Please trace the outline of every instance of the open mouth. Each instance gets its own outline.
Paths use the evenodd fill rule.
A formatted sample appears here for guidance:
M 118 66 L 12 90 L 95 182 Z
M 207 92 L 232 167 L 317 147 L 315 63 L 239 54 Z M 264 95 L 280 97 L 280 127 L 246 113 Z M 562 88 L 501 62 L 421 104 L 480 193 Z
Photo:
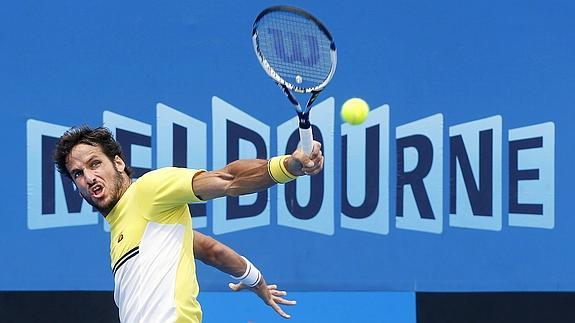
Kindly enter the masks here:
M 102 185 L 98 184 L 95 184 L 91 189 L 91 193 L 94 198 L 100 198 L 103 192 L 103 188 L 104 189 Z

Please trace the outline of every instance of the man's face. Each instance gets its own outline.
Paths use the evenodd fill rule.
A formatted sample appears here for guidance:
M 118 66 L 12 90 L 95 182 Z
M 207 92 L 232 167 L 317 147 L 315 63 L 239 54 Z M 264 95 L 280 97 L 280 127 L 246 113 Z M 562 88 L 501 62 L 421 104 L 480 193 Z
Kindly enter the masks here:
M 116 156 L 112 162 L 102 151 L 100 146 L 93 146 L 85 144 L 77 144 L 71 151 L 67 157 L 66 164 L 67 169 L 78 189 L 85 200 L 101 212 L 105 216 L 111 211 L 118 201 L 127 187 L 123 187 L 125 182 L 122 176 L 125 166 L 124 162 L 120 157 Z

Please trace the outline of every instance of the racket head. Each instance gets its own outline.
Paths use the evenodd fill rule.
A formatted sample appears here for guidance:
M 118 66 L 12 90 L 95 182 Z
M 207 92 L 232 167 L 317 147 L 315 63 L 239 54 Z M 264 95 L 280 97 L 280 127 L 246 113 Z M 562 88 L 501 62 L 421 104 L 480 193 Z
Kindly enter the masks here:
M 285 87 L 289 90 L 299 93 L 319 92 L 327 85 L 334 75 L 337 62 L 337 54 L 333 37 L 323 23 L 315 17 L 302 9 L 290 6 L 273 6 L 262 11 L 253 22 L 252 37 L 253 46 L 260 63 L 268 75 L 280 85 Z

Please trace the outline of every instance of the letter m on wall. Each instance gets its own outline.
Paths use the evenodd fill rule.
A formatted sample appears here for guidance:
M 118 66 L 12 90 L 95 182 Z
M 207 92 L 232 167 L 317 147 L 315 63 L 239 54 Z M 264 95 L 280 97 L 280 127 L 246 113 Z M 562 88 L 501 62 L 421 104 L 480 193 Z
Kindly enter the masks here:
M 57 172 L 52 160 L 52 156 L 57 140 L 69 127 L 28 119 L 27 124 L 27 224 L 29 229 L 39 229 L 94 224 L 98 224 L 98 215 L 89 204 L 85 202 L 78 192 L 71 180 Z

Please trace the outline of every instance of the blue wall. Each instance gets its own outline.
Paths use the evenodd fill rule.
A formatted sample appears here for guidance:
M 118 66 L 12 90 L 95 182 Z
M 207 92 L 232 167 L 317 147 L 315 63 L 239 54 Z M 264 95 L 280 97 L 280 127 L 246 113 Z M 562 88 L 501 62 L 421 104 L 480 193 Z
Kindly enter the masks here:
M 575 224 L 570 196 L 573 180 L 575 117 L 572 107 L 575 75 L 573 35 L 575 6 L 572 2 L 480 2 L 358 1 L 327 6 L 324 2 L 292 1 L 320 17 L 334 35 L 339 55 L 336 76 L 318 100 L 311 117 L 324 143 L 326 170 L 314 185 L 308 178 L 299 179 L 295 187 L 281 186 L 266 193 L 263 207 L 255 208 L 256 195 L 229 204 L 223 199 L 211 202 L 195 213 L 194 226 L 246 254 L 272 281 L 291 291 L 397 291 L 574 290 L 575 264 L 570 256 Z M 67 127 L 81 124 L 106 125 L 122 138 L 132 166 L 143 171 L 175 163 L 173 156 L 185 157 L 186 166 L 221 168 L 234 148 L 246 159 L 261 151 L 268 157 L 282 153 L 297 124 L 290 104 L 260 68 L 251 45 L 251 23 L 268 2 L 176 1 L 166 3 L 146 2 L 11 1 L 0 14 L 2 113 L 1 133 L 8 149 L 0 162 L 5 172 L 2 181 L 0 244 L 0 290 L 112 290 L 107 228 L 103 221 L 52 168 L 49 155 L 54 141 Z M 342 123 L 338 114 L 342 102 L 355 95 L 368 100 L 372 109 L 368 122 L 354 128 Z M 197 272 L 204 291 L 224 291 L 228 277 L 201 265 Z M 312 199 L 321 208 L 293 213 L 286 207 L 286 201 L 296 201 L 303 206 Z M 261 140 L 254 142 L 238 139 L 251 130 L 257 132 Z M 178 145 L 176 128 L 185 130 L 188 146 Z M 367 196 L 376 202 L 371 209 L 359 207 Z M 378 178 L 373 185 L 365 186 L 365 176 Z M 429 165 L 422 172 L 414 172 L 420 162 Z M 378 160 L 366 173 L 366 161 Z M 413 138 L 424 138 L 426 150 Z M 239 213 L 239 205 L 249 206 L 246 213 Z

